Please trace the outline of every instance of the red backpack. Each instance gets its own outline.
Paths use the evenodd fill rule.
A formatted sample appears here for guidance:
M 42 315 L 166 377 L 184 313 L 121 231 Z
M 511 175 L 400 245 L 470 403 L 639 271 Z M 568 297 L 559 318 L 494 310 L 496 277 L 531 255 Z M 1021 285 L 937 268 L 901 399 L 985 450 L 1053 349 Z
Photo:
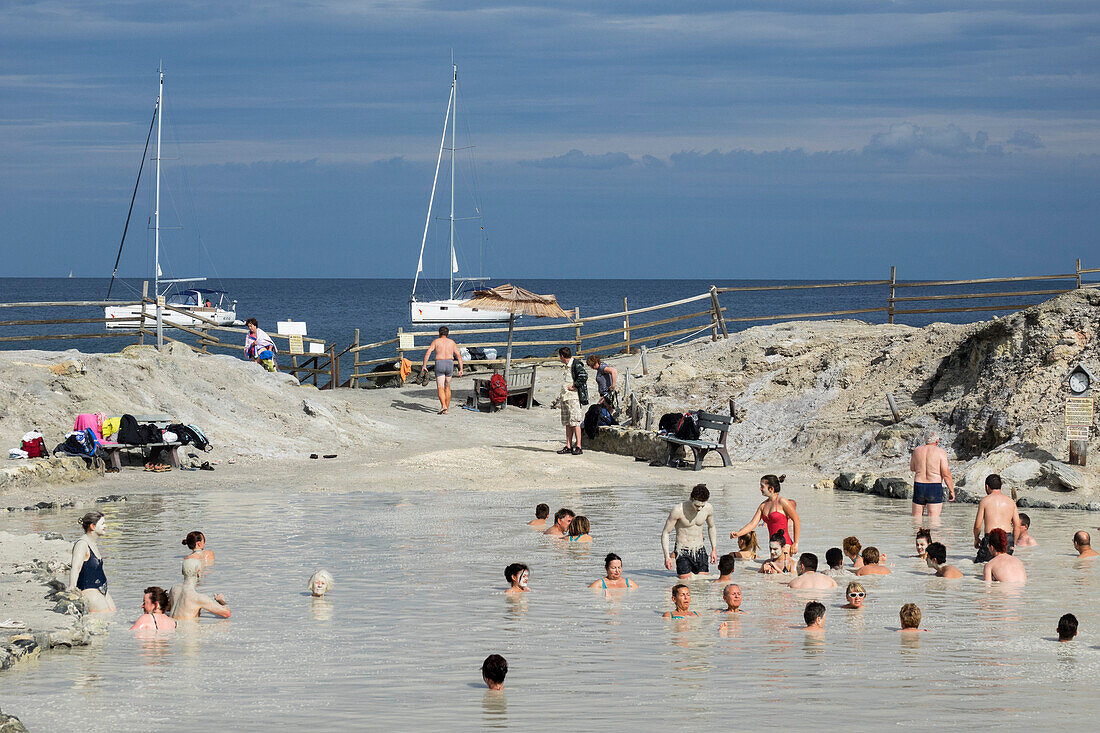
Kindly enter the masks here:
M 497 405 L 506 403 L 508 396 L 508 391 L 505 379 L 501 374 L 493 374 L 489 383 L 489 397 L 492 404 Z
M 23 440 L 21 444 L 21 449 L 27 453 L 29 458 L 49 457 L 49 452 L 44 441 L 43 437 L 40 435 L 29 440 Z

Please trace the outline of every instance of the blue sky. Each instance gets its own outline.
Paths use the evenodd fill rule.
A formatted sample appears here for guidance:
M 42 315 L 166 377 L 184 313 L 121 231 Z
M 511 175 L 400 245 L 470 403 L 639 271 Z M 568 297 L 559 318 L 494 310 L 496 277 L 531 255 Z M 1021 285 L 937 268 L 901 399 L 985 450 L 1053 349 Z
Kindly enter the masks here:
M 460 227 L 462 268 L 475 270 L 484 244 L 486 273 L 501 277 L 885 277 L 893 263 L 904 278 L 1064 272 L 1078 256 L 1099 267 L 1100 183 L 1100 5 L 1094 2 L 779 0 L 748 2 L 411 1 L 187 2 L 0 1 L 0 275 L 110 275 L 155 97 L 157 63 L 166 63 L 164 225 L 166 270 L 185 275 L 412 277 L 448 93 L 452 48 L 460 68 L 460 146 L 467 123 L 476 156 L 481 222 Z M 128 276 L 148 274 L 150 190 L 143 185 L 121 269 Z M 442 227 L 435 226 L 426 257 L 428 275 L 445 273 Z M 469 167 L 460 167 L 457 216 L 473 214 Z

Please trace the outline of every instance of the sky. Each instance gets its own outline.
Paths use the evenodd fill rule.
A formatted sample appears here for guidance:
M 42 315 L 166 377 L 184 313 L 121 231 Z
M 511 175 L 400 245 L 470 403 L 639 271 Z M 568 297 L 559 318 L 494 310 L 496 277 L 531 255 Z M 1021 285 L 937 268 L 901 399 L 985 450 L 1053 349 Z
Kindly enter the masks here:
M 158 63 L 166 68 L 162 161 L 162 268 L 167 275 L 241 277 L 412 277 L 416 267 L 450 88 L 452 54 L 459 67 L 455 214 L 460 270 L 496 277 L 882 279 L 895 264 L 901 279 L 1056 273 L 1100 265 L 1096 234 L 1100 219 L 1100 3 L 1093 1 L 781 0 L 658 2 L 651 0 L 395 0 L 207 1 L 0 0 L 0 276 L 111 276 L 156 99 Z M 151 273 L 152 161 L 148 161 L 138 192 L 119 274 L 139 277 Z M 425 276 L 446 275 L 450 188 L 446 152 L 424 256 Z

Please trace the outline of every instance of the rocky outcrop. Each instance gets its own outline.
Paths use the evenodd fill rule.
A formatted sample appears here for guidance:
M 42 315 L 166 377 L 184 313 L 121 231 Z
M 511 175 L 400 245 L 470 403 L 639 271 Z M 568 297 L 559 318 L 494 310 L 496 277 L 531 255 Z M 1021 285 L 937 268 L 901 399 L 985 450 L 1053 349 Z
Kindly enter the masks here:
M 17 717 L 0 711 L 0 733 L 26 733 L 27 729 L 20 721 Z
M 74 483 L 97 478 L 104 474 L 103 466 L 89 466 L 86 461 L 78 457 L 68 456 L 59 456 L 48 458 L 23 459 L 0 464 L 0 495 L 19 487 L 31 486 L 43 483 L 58 484 Z

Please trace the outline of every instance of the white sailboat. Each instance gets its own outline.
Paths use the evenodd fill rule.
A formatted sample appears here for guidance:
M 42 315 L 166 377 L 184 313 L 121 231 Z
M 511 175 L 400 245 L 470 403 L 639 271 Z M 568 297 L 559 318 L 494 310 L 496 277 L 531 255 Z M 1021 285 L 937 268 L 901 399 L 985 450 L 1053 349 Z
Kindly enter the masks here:
M 457 104 L 457 66 L 452 63 L 452 82 L 432 188 L 410 303 L 410 315 L 413 323 L 492 323 L 508 321 L 508 314 L 495 311 L 488 311 L 462 306 L 469 298 L 460 296 L 465 284 L 489 279 L 484 277 L 456 277 L 459 273 L 459 265 L 455 249 L 455 135 Z M 449 293 L 447 299 L 417 300 L 416 292 L 423 269 L 425 247 L 431 219 L 442 156 L 447 139 L 448 125 L 450 126 L 450 192 Z
M 235 309 L 237 301 L 229 299 L 227 291 L 202 288 L 179 289 L 178 284 L 204 282 L 206 277 L 163 279 L 159 260 L 160 244 L 161 139 L 163 102 L 164 76 L 162 68 L 159 72 L 158 95 L 155 108 L 157 134 L 155 200 L 154 209 L 154 296 L 164 296 L 166 304 L 221 325 L 244 325 L 236 319 Z M 126 305 L 122 306 L 108 306 L 104 308 L 106 328 L 113 330 L 137 330 L 140 323 L 134 319 L 142 316 L 142 305 Z M 173 310 L 164 309 L 162 313 L 163 326 L 201 327 L 208 324 L 198 318 Z M 153 304 L 144 304 L 145 320 L 155 323 L 157 315 L 157 307 Z M 118 258 L 112 278 L 112 284 L 117 273 Z M 120 322 L 113 319 L 127 319 Z

